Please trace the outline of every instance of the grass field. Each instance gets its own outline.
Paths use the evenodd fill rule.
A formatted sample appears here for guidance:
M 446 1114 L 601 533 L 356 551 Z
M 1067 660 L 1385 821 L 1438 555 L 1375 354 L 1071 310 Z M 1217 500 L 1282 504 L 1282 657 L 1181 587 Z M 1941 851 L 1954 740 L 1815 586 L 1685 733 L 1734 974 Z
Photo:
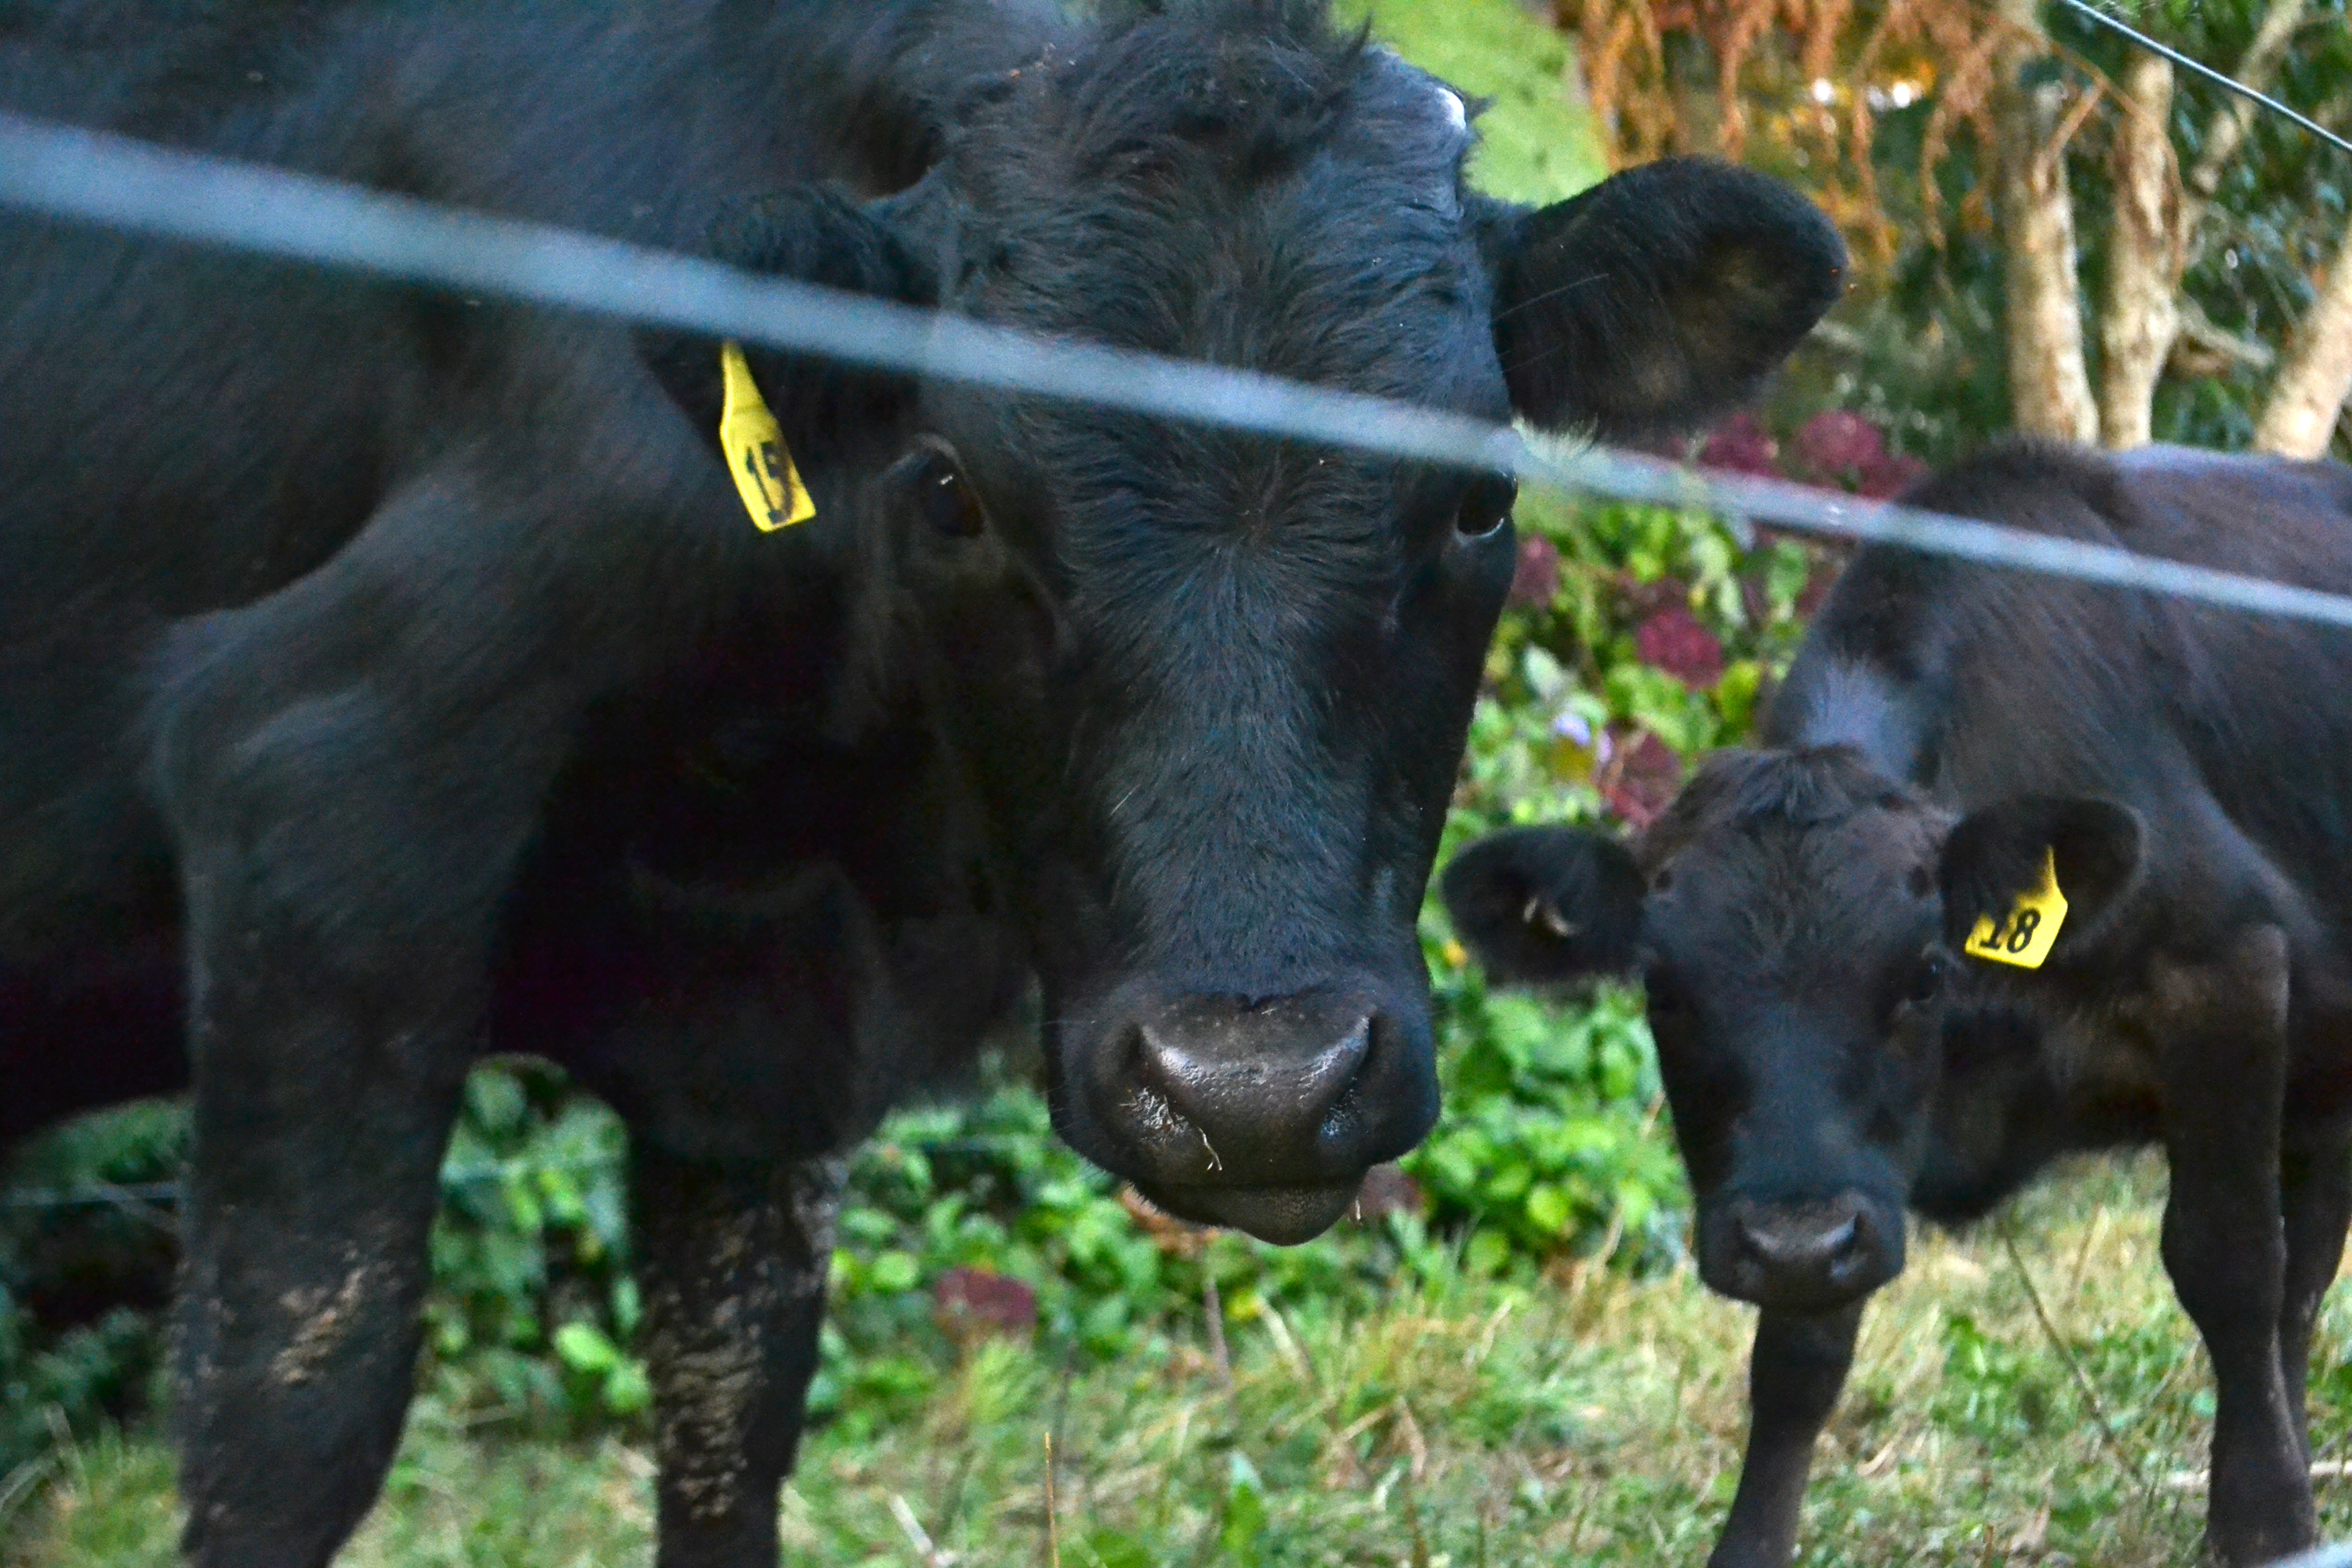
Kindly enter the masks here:
M 984 1345 L 919 1415 L 851 1441 L 840 1427 L 814 1436 L 784 1508 L 785 1561 L 797 1564 L 1139 1565 L 1700 1563 L 1728 1500 L 1738 1458 L 1748 1313 L 1707 1296 L 1686 1273 L 1643 1282 L 1588 1272 L 1528 1290 L 1466 1279 L 1348 1315 L 1266 1317 L 1231 1328 L 1231 1386 L 1205 1349 L 1175 1339 L 1150 1363 L 1067 1369 L 1021 1345 Z M 1817 1464 L 1801 1560 L 1810 1564 L 2084 1563 L 2114 1568 L 2196 1560 L 2210 1374 L 2155 1259 L 2160 1165 L 2086 1166 L 2025 1201 L 2006 1226 L 1916 1242 L 1911 1269 L 1872 1309 L 1852 1385 Z M 602 1568 L 650 1560 L 650 1462 L 627 1444 L 540 1444 L 454 1424 L 429 1397 L 420 1403 L 386 1497 L 344 1560 L 362 1568 Z M 168 1458 L 153 1436 L 134 1433 L 72 1450 L 10 1526 L 10 1568 L 161 1568 L 173 1560 Z M 2330 1536 L 2352 1535 L 2352 1489 L 2338 1475 L 2352 1413 L 2352 1295 L 2338 1291 L 2324 1319 L 2314 1392 L 2323 1516 Z

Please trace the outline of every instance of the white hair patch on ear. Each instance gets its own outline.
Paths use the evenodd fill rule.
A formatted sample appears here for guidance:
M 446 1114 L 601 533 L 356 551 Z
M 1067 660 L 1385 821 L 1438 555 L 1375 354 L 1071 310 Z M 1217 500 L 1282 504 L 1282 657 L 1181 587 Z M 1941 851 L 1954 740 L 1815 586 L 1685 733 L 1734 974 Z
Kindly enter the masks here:
M 1468 120 L 1465 104 L 1462 98 L 1451 89 L 1441 86 L 1438 89 L 1449 122 L 1457 130 L 1466 132 L 1468 128 Z

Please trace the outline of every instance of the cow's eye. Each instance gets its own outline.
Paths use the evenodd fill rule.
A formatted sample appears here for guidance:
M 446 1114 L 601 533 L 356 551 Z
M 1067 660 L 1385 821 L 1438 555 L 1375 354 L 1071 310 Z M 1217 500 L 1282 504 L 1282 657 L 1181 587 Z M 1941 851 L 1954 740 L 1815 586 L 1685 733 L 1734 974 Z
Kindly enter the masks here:
M 1905 999 L 1914 1004 L 1925 1004 L 1934 1000 L 1941 993 L 1946 978 L 1945 965 L 1939 957 L 1929 953 L 1920 958 L 1913 967 L 1906 986 Z
M 935 531 L 949 538 L 973 539 L 986 531 L 986 515 L 973 489 L 957 467 L 943 454 L 934 454 L 915 479 L 915 497 L 927 522 Z
M 1497 537 L 1510 521 L 1517 490 L 1516 482 L 1497 477 L 1484 477 L 1473 484 L 1455 516 L 1456 537 L 1466 542 L 1480 542 Z

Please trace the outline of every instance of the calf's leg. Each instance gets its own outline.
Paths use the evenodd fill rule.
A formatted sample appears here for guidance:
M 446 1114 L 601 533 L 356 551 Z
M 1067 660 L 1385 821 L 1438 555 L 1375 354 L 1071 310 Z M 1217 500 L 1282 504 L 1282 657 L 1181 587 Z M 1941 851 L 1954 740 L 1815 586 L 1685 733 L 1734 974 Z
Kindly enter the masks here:
M 1749 1436 L 1739 1482 L 1727 1523 L 1709 1561 L 1709 1568 L 1782 1568 L 1791 1560 L 1812 1449 L 1848 1375 L 1864 1303 L 1860 1301 L 1822 1317 L 1764 1310 L 1760 1313 L 1751 1354 Z
M 640 1142 L 633 1155 L 633 1224 L 646 1307 L 646 1344 L 656 1409 L 659 1568 L 773 1568 L 779 1554 L 777 1520 L 780 1489 L 793 1465 L 813 1372 L 845 1166 L 830 1158 L 751 1170 L 680 1160 Z
M 2177 1294 L 2206 1342 L 2215 1370 L 2217 1389 L 2208 1534 L 2208 1550 L 2224 1564 L 2255 1564 L 2306 1548 L 2315 1534 L 2315 1514 L 2301 1444 L 2282 1373 L 2280 1326 L 2286 1303 L 2286 1253 L 2280 1224 L 2281 1126 L 2286 1061 L 2287 950 L 2284 933 L 2268 925 L 2248 931 L 2217 960 L 2195 964 L 2160 961 L 2154 978 L 2158 1026 L 2164 1030 L 2165 1138 L 2172 1181 L 2162 1229 L 2162 1256 Z
M 2279 1329 L 2279 1352 L 2284 1387 L 2306 1466 L 2310 1457 L 2306 1408 L 2309 1349 L 2318 1309 L 2337 1271 L 2352 1216 L 2352 1128 L 2339 1124 L 2289 1135 L 2281 1165 L 2281 1194 L 2286 1261 Z

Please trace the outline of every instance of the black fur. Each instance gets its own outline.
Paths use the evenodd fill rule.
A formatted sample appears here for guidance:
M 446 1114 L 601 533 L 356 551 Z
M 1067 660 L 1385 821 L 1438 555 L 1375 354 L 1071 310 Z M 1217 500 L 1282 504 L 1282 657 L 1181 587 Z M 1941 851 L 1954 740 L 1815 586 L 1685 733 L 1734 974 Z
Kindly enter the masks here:
M 1490 630 L 1514 566 L 1490 480 L 751 353 L 818 516 L 773 536 L 751 529 L 718 460 L 719 344 L 10 218 L 0 220 L 0 992 L 1 1131 L 181 1079 L 189 1043 L 196 1096 L 177 1393 L 190 1554 L 201 1563 L 323 1563 L 373 1497 L 406 1401 L 437 1163 L 468 1064 L 481 1049 L 537 1051 L 614 1103 L 630 1123 L 658 1415 L 664 1563 L 766 1563 L 814 1345 L 837 1159 L 899 1095 L 956 1070 L 1033 984 L 1042 994 L 1055 1122 L 1076 1147 L 1180 1212 L 1295 1240 L 1334 1219 L 1369 1164 L 1410 1148 L 1436 1113 L 1428 996 L 1413 928 Z M 1463 187 L 1471 135 L 1439 87 L 1306 0 L 1184 0 L 1071 22 L 1045 0 L 690 0 L 541 5 L 515 0 L 66 0 L 0 10 L 0 105 L 599 232 L 1034 330 L 1240 365 L 1489 417 L 1698 419 L 1810 326 L 1837 267 L 1818 214 L 1753 177 L 1679 164 L 1583 200 L 1606 224 L 1504 212 Z M 1720 291 L 1759 256 L 1789 288 Z M 1498 328 L 1496 272 L 1531 308 Z M 1629 293 L 1556 286 L 1622 276 Z
M 2164 1263 L 2214 1358 L 2220 1388 L 2210 1541 L 2224 1561 L 2255 1563 L 2308 1542 L 2313 1526 L 2300 1409 L 2310 1326 L 2352 1217 L 2352 637 L 2340 630 L 1873 547 L 1857 557 L 1822 610 L 1765 724 L 1766 750 L 1714 758 L 1633 849 L 1649 889 L 1580 882 L 1564 918 L 1616 929 L 1635 921 L 1667 1090 L 1698 1203 L 1701 1271 L 1714 1285 L 1763 1304 L 1757 1385 L 1804 1389 L 1803 1417 L 1759 1415 L 1747 1473 L 1716 1563 L 1781 1564 L 1791 1549 L 1804 1462 L 1835 1386 L 1767 1362 L 1797 1321 L 1817 1325 L 1801 1357 L 1818 1371 L 1832 1321 L 1849 1346 L 1858 1300 L 1901 1268 L 1905 1207 L 1951 1222 L 1983 1215 L 2067 1151 L 2158 1142 L 2172 1163 Z M 2119 458 L 2019 443 L 1954 466 L 1913 492 L 1919 505 L 2339 592 L 2352 587 L 2352 472 L 2330 466 L 2153 449 Z M 2046 963 L 2030 971 L 1960 955 L 1969 930 L 2038 883 L 2048 853 L 2069 906 Z M 1567 969 L 1489 942 L 1488 957 L 1549 978 Z M 1599 848 L 1534 850 L 1514 838 L 1515 863 L 1574 862 Z M 1448 897 L 1474 909 L 1487 890 L 1450 871 Z

